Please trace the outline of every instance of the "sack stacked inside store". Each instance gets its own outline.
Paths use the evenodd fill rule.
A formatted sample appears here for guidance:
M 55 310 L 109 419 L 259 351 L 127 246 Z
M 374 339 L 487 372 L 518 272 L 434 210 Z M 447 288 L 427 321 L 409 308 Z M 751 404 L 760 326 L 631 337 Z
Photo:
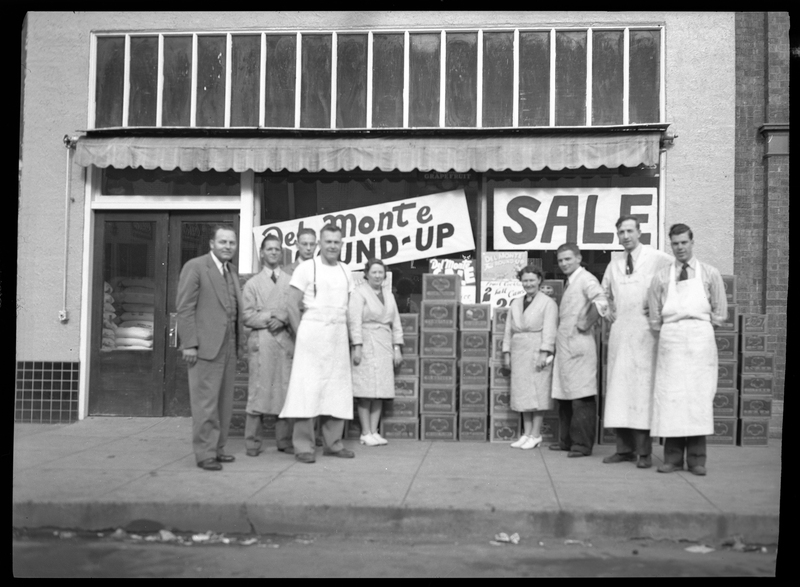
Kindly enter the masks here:
M 106 282 L 104 286 L 104 298 L 103 341 L 101 350 L 152 350 L 153 344 L 154 312 L 154 283 L 152 279 L 145 278 L 120 277 L 112 280 L 113 285 Z

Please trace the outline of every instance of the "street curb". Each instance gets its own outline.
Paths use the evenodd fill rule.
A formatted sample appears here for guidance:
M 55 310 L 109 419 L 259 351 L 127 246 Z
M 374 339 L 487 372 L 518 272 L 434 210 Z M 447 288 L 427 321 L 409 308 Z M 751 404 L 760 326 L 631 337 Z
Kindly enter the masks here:
M 613 511 L 507 511 L 346 506 L 295 506 L 209 503 L 159 502 L 122 503 L 110 502 L 28 502 L 13 503 L 13 528 L 51 527 L 101 531 L 126 526 L 134 520 L 153 520 L 172 530 L 200 532 L 211 530 L 218 533 L 297 534 L 312 533 L 375 534 L 485 538 L 500 532 L 517 533 L 524 537 L 590 539 L 595 537 L 706 540 L 719 540 L 738 535 L 747 543 L 778 544 L 780 516 L 725 513 L 668 513 Z

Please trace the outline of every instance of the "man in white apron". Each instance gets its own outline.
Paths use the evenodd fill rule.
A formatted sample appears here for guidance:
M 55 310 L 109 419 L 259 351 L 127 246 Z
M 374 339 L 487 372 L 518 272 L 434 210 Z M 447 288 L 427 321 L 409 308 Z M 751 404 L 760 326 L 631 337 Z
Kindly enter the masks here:
M 614 430 L 616 439 L 616 453 L 603 459 L 604 464 L 636 460 L 638 469 L 652 467 L 651 452 L 650 420 L 658 336 L 650 327 L 648 320 L 647 293 L 654 274 L 672 262 L 671 256 L 640 242 L 641 232 L 638 218 L 631 215 L 621 217 L 616 224 L 619 240 L 624 249 L 623 254 L 613 254 L 601 283 L 609 301 L 610 309 L 607 318 L 611 324 L 609 340 L 607 385 L 603 409 L 603 425 Z
M 322 228 L 320 235 L 320 256 L 301 263 L 294 271 L 291 278 L 288 304 L 290 325 L 296 334 L 295 351 L 287 396 L 279 418 L 295 418 L 292 440 L 296 460 L 305 463 L 315 463 L 315 444 L 313 419 L 319 416 L 324 444 L 323 455 L 353 459 L 354 453 L 344 447 L 342 441 L 344 420 L 353 419 L 353 396 L 350 366 L 349 339 L 346 318 L 349 295 L 353 288 L 353 281 L 345 265 L 337 261 L 342 245 L 342 232 L 339 227 L 329 224 Z M 300 318 L 300 301 L 305 309 Z
M 560 270 L 568 277 L 559 307 L 559 322 L 556 340 L 552 395 L 557 401 L 559 417 L 559 442 L 549 445 L 550 450 L 568 451 L 568 457 L 582 457 L 591 455 L 596 431 L 597 359 L 597 350 L 594 333 L 594 324 L 599 316 L 605 316 L 608 308 L 606 296 L 597 278 L 580 265 L 582 257 L 576 244 L 567 243 L 560 246 L 556 253 Z
M 713 327 L 723 323 L 728 312 L 723 281 L 717 269 L 693 258 L 693 233 L 686 224 L 675 224 L 669 231 L 671 245 L 676 261 L 654 275 L 648 294 L 651 329 L 660 330 L 654 391 L 651 435 L 665 438 L 664 449 L 664 464 L 658 467 L 658 472 L 667 473 L 683 469 L 684 456 L 690 472 L 697 475 L 706 475 L 706 435 L 714 433 L 713 399 L 716 392 L 718 372 L 717 349 Z

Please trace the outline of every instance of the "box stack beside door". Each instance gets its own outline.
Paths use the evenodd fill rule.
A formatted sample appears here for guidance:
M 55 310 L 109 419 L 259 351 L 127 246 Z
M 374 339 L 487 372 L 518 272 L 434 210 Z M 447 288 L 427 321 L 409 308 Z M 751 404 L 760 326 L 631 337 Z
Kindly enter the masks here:
M 423 276 L 423 294 L 420 311 L 420 397 L 419 401 L 420 437 L 424 440 L 457 440 L 458 371 L 457 367 L 458 347 L 458 321 L 461 279 L 459 275 L 428 274 Z
M 512 442 L 520 438 L 521 432 L 521 414 L 510 409 L 510 379 L 511 371 L 502 363 L 502 353 L 499 360 L 492 360 L 490 367 L 490 377 L 489 394 L 490 442 Z M 509 308 L 494 308 L 492 320 L 492 332 L 494 336 L 498 336 L 502 339 L 509 313 Z
M 459 322 L 459 377 L 458 440 L 463 441 L 480 441 L 484 442 L 488 440 L 488 424 L 490 361 L 489 357 L 493 341 L 491 329 L 491 304 L 461 304 Z
M 737 387 L 739 330 L 737 318 L 736 291 L 736 277 L 731 275 L 722 275 L 725 287 L 728 306 L 728 317 L 725 323 L 715 329 L 715 335 L 718 357 L 718 369 L 717 390 L 713 401 L 714 423 L 714 433 L 707 438 L 708 444 L 734 446 L 736 442 L 738 426 L 738 407 L 739 395 Z
M 737 445 L 742 446 L 768 446 L 769 424 L 772 413 L 772 402 L 774 375 L 774 353 L 767 352 L 768 318 L 767 314 L 741 314 L 739 324 L 739 370 L 738 379 L 739 391 L 738 428 Z
M 403 330 L 404 345 L 402 350 L 403 362 L 395 371 L 395 398 L 384 403 L 384 411 L 380 426 L 382 436 L 387 439 L 407 439 L 418 440 L 420 435 L 419 420 L 420 385 L 420 359 L 419 355 L 420 315 L 416 313 L 400 314 L 401 326 Z

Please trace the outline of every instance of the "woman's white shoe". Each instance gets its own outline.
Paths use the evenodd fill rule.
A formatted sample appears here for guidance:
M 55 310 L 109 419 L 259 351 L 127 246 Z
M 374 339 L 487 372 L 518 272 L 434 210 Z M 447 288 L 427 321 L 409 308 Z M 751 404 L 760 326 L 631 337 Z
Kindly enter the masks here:
M 373 438 L 378 441 L 379 445 L 384 445 L 388 444 L 388 440 L 387 440 L 381 436 L 378 432 L 371 433 Z
M 538 437 L 527 437 L 527 441 L 518 448 L 525 450 L 532 449 L 537 447 L 542 444 L 544 438 L 540 436 Z
M 524 435 L 522 435 L 518 440 L 513 443 L 509 444 L 511 448 L 521 448 L 529 438 L 528 436 Z
M 381 444 L 372 434 L 363 435 L 363 433 L 360 437 L 360 444 L 370 446 L 377 446 Z

